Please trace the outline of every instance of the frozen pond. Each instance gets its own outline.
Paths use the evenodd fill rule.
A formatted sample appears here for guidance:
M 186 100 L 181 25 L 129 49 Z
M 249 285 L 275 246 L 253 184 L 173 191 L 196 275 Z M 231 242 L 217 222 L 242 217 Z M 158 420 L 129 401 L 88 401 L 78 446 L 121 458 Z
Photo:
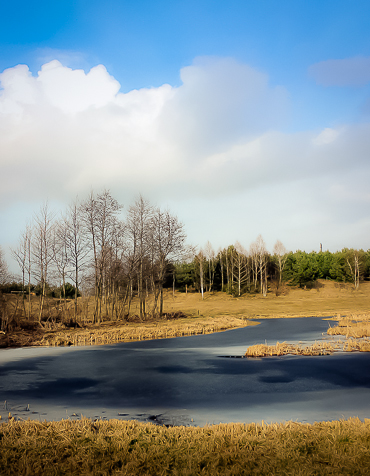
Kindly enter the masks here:
M 91 347 L 5 349 L 0 351 L 0 414 L 6 419 L 9 410 L 19 418 L 58 419 L 83 415 L 92 418 L 150 419 L 171 424 L 191 424 L 202 425 L 206 423 L 297 420 L 302 421 L 330 420 L 357 416 L 362 419 L 370 417 L 370 353 L 339 353 L 328 356 L 309 357 L 289 356 L 258 359 L 227 358 L 231 356 L 242 356 L 248 346 L 256 343 L 297 342 L 309 343 L 324 338 L 329 322 L 319 318 L 299 319 L 274 319 L 262 320 L 260 325 L 215 334 Z

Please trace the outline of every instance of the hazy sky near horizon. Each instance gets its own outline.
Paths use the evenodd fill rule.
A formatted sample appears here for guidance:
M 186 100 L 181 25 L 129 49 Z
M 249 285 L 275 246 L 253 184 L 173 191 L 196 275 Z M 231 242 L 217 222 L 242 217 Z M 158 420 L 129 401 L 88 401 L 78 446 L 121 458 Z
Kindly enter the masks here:
M 64 0 L 27 2 L 3 2 L 0 27 L 0 246 L 5 249 L 16 244 L 22 231 L 46 199 L 58 214 L 77 196 L 84 198 L 93 190 L 109 189 L 114 197 L 127 208 L 141 194 L 160 207 L 168 208 L 184 222 L 190 243 L 203 247 L 208 239 L 216 249 L 239 241 L 247 248 L 261 233 L 270 251 L 278 238 L 288 249 L 319 250 L 320 243 L 331 252 L 344 247 L 370 248 L 370 2 L 359 0 L 279 0 L 232 0 L 225 2 L 210 0 L 135 0 Z

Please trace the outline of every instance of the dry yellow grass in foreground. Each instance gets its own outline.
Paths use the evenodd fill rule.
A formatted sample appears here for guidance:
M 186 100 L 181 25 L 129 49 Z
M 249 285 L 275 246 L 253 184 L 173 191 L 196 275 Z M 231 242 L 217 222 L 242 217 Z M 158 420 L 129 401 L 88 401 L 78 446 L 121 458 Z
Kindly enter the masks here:
M 202 428 L 186 427 L 165 428 L 149 424 L 113 420 L 93 422 L 85 418 L 80 421 L 40 422 L 31 421 L 21 422 L 11 421 L 0 426 L 0 474 L 5 475 L 164 475 L 248 475 L 252 474 L 267 475 L 368 475 L 370 466 L 370 420 L 361 421 L 357 419 L 309 424 L 303 424 L 290 422 L 279 424 L 221 424 Z

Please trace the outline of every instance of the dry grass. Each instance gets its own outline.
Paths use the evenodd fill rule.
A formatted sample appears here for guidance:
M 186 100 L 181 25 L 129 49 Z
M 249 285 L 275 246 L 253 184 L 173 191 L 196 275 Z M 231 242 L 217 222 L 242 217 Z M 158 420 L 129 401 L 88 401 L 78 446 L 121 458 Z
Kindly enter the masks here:
M 79 421 L 41 422 L 31 421 L 21 422 L 11 421 L 0 426 L 0 474 L 7 475 L 173 475 L 289 475 L 368 475 L 370 464 L 370 420 L 361 421 L 357 419 L 309 424 L 289 422 L 278 424 L 220 424 L 202 428 L 180 427 L 167 428 L 130 421 L 94 421 L 83 419 Z
M 323 280 L 319 280 L 316 288 L 308 290 L 296 288 L 288 288 L 285 294 L 277 296 L 270 292 L 265 298 L 261 295 L 245 295 L 239 298 L 230 296 L 223 293 L 206 294 L 203 301 L 199 293 L 191 293 L 187 294 L 176 293 L 174 298 L 170 292 L 166 293 L 165 310 L 169 312 L 181 311 L 188 315 L 212 317 L 223 315 L 236 316 L 246 318 L 299 317 L 316 316 L 321 317 L 341 315 L 359 314 L 369 312 L 370 308 L 370 282 L 361 283 L 359 290 L 354 290 L 353 285 Z
M 370 352 L 370 339 L 367 338 L 370 336 L 370 313 L 362 313 L 360 314 L 352 314 L 343 317 L 339 314 L 331 319 L 338 321 L 338 325 L 328 328 L 327 334 L 333 336 L 346 336 L 345 340 L 333 342 L 321 342 L 306 346 L 276 342 L 276 345 L 269 345 L 259 344 L 248 347 L 245 356 L 248 357 L 255 357 L 278 356 L 291 354 L 294 355 L 327 355 L 337 351 L 354 352 L 352 351 Z
M 255 357 L 278 356 L 291 354 L 292 355 L 303 355 L 307 356 L 311 355 L 328 355 L 342 348 L 342 345 L 338 342 L 320 342 L 305 346 L 285 343 L 279 343 L 278 341 L 276 345 L 269 345 L 259 344 L 248 347 L 245 356 L 248 357 Z
M 33 345 L 46 345 L 50 346 L 69 345 L 93 345 L 110 344 L 120 342 L 125 342 L 135 340 L 143 340 L 167 338 L 192 335 L 205 334 L 222 331 L 228 329 L 243 327 L 255 324 L 240 318 L 219 316 L 211 320 L 203 318 L 188 318 L 165 321 L 163 320 L 145 323 L 130 323 L 119 325 L 117 323 L 109 324 L 104 324 L 98 327 L 92 327 L 85 329 L 73 330 L 60 330 L 46 333 L 40 340 L 34 342 Z
M 370 352 L 370 340 L 366 339 L 367 340 L 361 339 L 362 340 L 353 339 L 349 338 L 351 339 L 347 339 L 345 343 L 344 342 L 343 350 L 349 352 L 357 351 L 362 352 Z
M 329 335 L 344 335 L 348 338 L 351 337 L 355 338 L 359 338 L 370 337 L 370 313 L 365 313 L 357 314 L 351 313 L 345 318 L 341 318 L 339 315 L 339 321 L 337 326 L 331 327 L 327 330 Z

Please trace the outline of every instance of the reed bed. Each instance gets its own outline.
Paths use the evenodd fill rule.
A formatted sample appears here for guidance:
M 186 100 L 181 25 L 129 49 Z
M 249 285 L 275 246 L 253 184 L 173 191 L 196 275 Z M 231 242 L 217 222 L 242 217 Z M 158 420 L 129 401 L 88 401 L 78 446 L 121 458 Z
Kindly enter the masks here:
M 306 346 L 294 344 L 289 344 L 285 342 L 274 345 L 259 344 L 248 347 L 244 357 L 258 357 L 290 355 L 328 355 L 334 352 L 339 351 L 352 352 L 356 351 L 365 352 L 370 352 L 370 339 L 367 338 L 370 336 L 370 313 L 363 313 L 361 314 L 353 314 L 343 317 L 340 314 L 330 319 L 338 321 L 338 325 L 328 328 L 327 334 L 333 336 L 345 336 L 346 339 L 333 342 L 328 342 L 322 341 Z
M 203 427 L 163 427 L 132 421 L 93 421 L 86 419 L 75 421 L 65 420 L 57 422 L 13 421 L 0 425 L 0 474 L 5 475 L 161 475 L 285 475 L 368 475 L 370 464 L 370 420 L 361 421 L 355 418 L 348 420 L 305 424 L 290 422 L 275 424 L 222 424 Z
M 353 352 L 357 351 L 362 352 L 370 352 L 370 340 L 368 339 L 360 339 L 360 340 L 349 338 L 351 339 L 346 339 L 345 344 L 344 342 L 343 350 L 349 352 Z
M 337 325 L 329 328 L 327 332 L 329 336 L 330 335 L 343 335 L 347 337 L 359 338 L 363 338 L 370 337 L 370 314 L 366 313 L 362 314 L 351 314 L 342 319 L 339 315 L 339 321 Z
M 70 330 L 60 330 L 47 333 L 37 340 L 33 342 L 33 345 L 46 346 L 84 345 L 96 345 L 111 344 L 121 342 L 146 340 L 168 338 L 193 335 L 206 334 L 223 331 L 229 329 L 243 327 L 254 324 L 244 319 L 227 316 L 220 316 L 212 319 L 192 318 L 165 321 L 161 321 L 139 324 L 128 324 L 92 327 L 86 329 Z
M 277 342 L 275 345 L 259 344 L 248 347 L 244 357 L 256 357 L 279 356 L 291 354 L 292 355 L 304 355 L 308 356 L 321 355 L 328 355 L 341 348 L 341 344 L 338 342 L 316 342 L 312 345 L 304 346 L 297 344 L 289 344 L 285 342 L 281 343 Z

